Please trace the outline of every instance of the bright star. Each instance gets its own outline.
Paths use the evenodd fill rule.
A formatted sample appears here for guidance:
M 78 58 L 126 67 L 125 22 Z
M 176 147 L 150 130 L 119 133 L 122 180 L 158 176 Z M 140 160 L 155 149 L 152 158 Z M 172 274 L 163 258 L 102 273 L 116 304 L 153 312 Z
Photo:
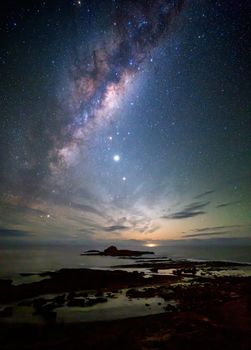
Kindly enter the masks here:
M 113 159 L 115 162 L 119 162 L 120 160 L 120 156 L 119 155 L 115 155 L 114 154 Z
M 123 177 L 122 180 L 125 181 L 126 181 L 126 177 Z

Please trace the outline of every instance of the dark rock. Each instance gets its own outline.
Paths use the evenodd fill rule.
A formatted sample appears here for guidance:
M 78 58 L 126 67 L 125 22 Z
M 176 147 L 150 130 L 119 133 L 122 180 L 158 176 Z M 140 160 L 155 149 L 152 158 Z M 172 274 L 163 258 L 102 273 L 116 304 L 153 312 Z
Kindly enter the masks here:
M 53 302 L 49 302 L 49 303 L 44 304 L 40 306 L 35 309 L 34 315 L 45 315 L 49 313 L 53 312 L 53 310 L 57 307 L 59 306 Z
M 54 310 L 58 305 L 53 302 L 50 302 L 46 304 L 41 308 L 42 312 L 49 312 Z
M 112 298 L 116 298 L 116 295 L 110 292 L 108 292 L 107 295 L 107 297 Z
M 158 268 L 154 267 L 150 269 L 152 271 L 150 272 L 157 273 L 158 273 Z
M 168 312 L 172 312 L 176 311 L 176 307 L 170 304 L 168 304 L 168 305 L 164 307 L 164 310 Z
M 27 283 L 12 286 L 10 282 L 6 288 L 0 288 L 0 303 L 6 303 L 14 301 L 20 301 L 26 299 L 30 299 L 40 295 L 51 294 L 67 293 L 67 300 L 73 299 L 76 295 L 75 291 L 80 291 L 93 289 L 98 290 L 102 290 L 106 288 L 125 288 L 130 285 L 133 287 L 143 283 L 146 284 L 150 284 L 167 280 L 166 276 L 156 276 L 145 279 L 143 273 L 133 272 L 135 273 L 119 270 L 115 270 L 111 271 L 107 270 L 81 269 L 61 269 L 61 270 L 50 273 L 50 277 L 37 282 Z
M 104 254 L 107 255 L 117 255 L 118 251 L 117 247 L 113 246 L 112 246 L 108 247 L 108 248 L 104 250 Z
M 191 267 L 193 268 L 186 268 L 182 270 L 184 274 L 192 274 L 194 276 L 195 275 L 197 271 L 196 267 Z
M 76 293 L 74 292 L 70 292 L 67 297 L 67 300 L 70 300 L 75 298 L 76 297 Z
M 86 292 L 81 292 L 79 293 L 75 293 L 76 298 L 77 297 L 81 297 L 86 298 L 88 297 L 88 293 Z
M 88 299 L 86 302 L 86 306 L 91 306 L 95 305 L 99 303 L 104 303 L 108 301 L 108 299 L 103 297 L 99 297 L 99 298 L 92 299 Z
M 49 277 L 47 276 L 51 277 L 53 274 L 53 272 L 49 271 L 44 271 L 46 272 L 42 272 L 38 274 L 39 276 L 44 277 Z
M 181 276 L 183 271 L 182 269 L 176 269 L 178 270 L 174 270 L 173 273 L 173 274 L 177 276 Z
M 0 317 L 11 317 L 13 314 L 13 308 L 11 307 L 5 307 L 4 309 L 0 311 Z
M 32 306 L 33 305 L 33 301 L 31 300 L 25 300 L 20 302 L 19 301 L 18 306 Z
M 158 293 L 158 289 L 156 288 L 145 288 L 144 290 L 130 289 L 126 292 L 126 296 L 130 298 L 148 298 L 156 296 Z
M 111 246 L 106 249 L 105 249 L 103 253 L 101 253 L 102 255 L 111 256 L 138 256 L 146 254 L 154 254 L 154 252 L 145 251 L 141 251 L 125 250 L 118 250 L 117 247 L 113 246 Z
M 49 321 L 55 321 L 57 316 L 57 313 L 55 311 L 51 311 L 43 310 L 38 314 L 43 317 L 44 320 Z
M 64 304 L 65 300 L 65 294 L 57 296 L 56 297 L 52 299 L 52 301 L 58 304 Z
M 41 298 L 34 299 L 33 302 L 33 306 L 35 309 L 39 309 L 48 302 L 47 301 L 45 298 L 39 297 Z
M 11 287 L 12 283 L 12 280 L 8 279 L 4 280 L 6 279 L 0 279 L 0 288 L 3 289 L 1 288 L 6 288 Z
M 67 306 L 72 307 L 82 307 L 86 306 L 86 302 L 85 299 L 75 298 L 76 299 L 72 299 L 68 301 Z
M 102 252 L 98 250 L 87 250 L 89 251 L 84 251 L 86 252 L 79 254 L 82 255 L 101 255 Z
M 112 289 L 111 292 L 115 294 L 120 293 L 120 291 L 116 289 Z

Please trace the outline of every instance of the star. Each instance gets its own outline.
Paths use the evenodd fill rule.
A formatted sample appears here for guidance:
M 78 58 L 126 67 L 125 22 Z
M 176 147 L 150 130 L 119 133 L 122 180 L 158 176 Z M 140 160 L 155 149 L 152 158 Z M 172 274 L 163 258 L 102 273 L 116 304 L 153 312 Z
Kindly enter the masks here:
M 120 160 L 120 156 L 117 154 L 113 156 L 113 160 L 116 162 L 119 162 Z
M 121 180 L 126 181 L 126 177 L 125 176 L 121 178 L 123 179 Z

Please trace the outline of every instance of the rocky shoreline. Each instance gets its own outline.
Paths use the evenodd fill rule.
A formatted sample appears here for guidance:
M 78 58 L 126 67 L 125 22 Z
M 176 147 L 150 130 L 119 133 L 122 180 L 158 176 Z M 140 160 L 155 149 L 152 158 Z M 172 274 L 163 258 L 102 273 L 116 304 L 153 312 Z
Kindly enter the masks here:
M 128 265 L 133 269 L 134 267 L 148 269 L 151 275 L 146 276 L 144 272 L 119 270 L 65 269 L 53 272 L 49 271 L 41 274 L 45 279 L 38 282 L 23 284 L 15 286 L 10 280 L 0 280 L 0 321 L 1 325 L 0 340 L 3 349 L 20 349 L 19 339 L 22 339 L 25 349 L 33 349 L 35 345 L 40 349 L 78 349 L 82 348 L 91 349 L 181 349 L 202 349 L 221 349 L 226 346 L 230 349 L 249 349 L 251 344 L 251 277 L 235 276 L 215 276 L 215 272 L 237 269 L 244 264 L 220 262 L 206 262 L 174 261 L 169 259 L 165 261 L 145 261 L 141 263 Z M 59 310 L 86 310 L 90 312 L 119 299 L 122 295 L 132 306 L 134 302 L 141 303 L 145 310 L 144 317 L 137 317 L 120 320 L 101 322 L 74 322 L 70 324 L 57 321 Z M 15 324 L 15 308 L 30 308 L 35 318 L 39 316 L 44 321 L 40 324 Z M 161 313 L 146 316 L 153 306 L 151 302 L 155 298 Z M 162 275 L 157 272 L 167 269 L 172 270 L 172 275 Z

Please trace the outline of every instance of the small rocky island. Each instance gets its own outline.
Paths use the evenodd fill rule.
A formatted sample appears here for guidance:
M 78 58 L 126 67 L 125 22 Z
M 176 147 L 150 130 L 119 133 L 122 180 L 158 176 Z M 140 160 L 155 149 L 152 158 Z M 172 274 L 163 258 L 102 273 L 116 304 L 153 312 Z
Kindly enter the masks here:
M 125 250 L 121 250 L 119 249 L 115 246 L 110 246 L 103 251 L 95 250 L 89 250 L 83 253 L 80 254 L 83 255 L 91 255 L 110 256 L 119 256 L 117 257 L 124 256 L 139 256 L 147 254 L 154 254 L 154 252 L 148 251 L 143 251 Z

